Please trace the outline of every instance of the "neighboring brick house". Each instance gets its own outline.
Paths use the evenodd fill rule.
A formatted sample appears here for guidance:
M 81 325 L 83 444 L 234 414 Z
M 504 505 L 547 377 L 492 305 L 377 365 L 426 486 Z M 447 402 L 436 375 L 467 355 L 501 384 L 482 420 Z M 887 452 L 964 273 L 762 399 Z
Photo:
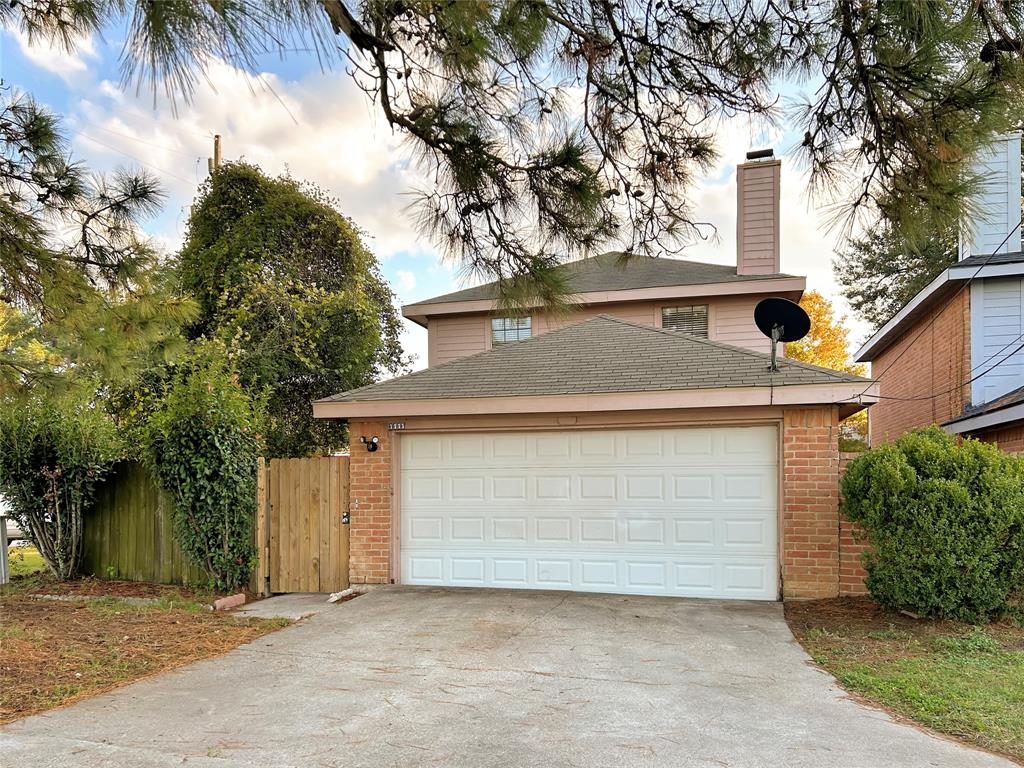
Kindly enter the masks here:
M 742 165 L 738 182 L 738 249 L 736 267 L 606 254 L 563 266 L 578 309 L 569 317 L 553 316 L 541 309 L 515 317 L 498 312 L 495 283 L 406 306 L 403 314 L 428 328 L 430 368 L 315 402 L 315 416 L 348 420 L 350 427 L 350 575 L 353 582 L 548 589 L 749 599 L 829 597 L 858 588 L 842 553 L 838 505 L 838 422 L 874 399 L 876 386 L 862 378 L 782 359 L 778 371 L 769 371 L 768 346 L 753 324 L 752 309 L 766 295 L 800 298 L 805 279 L 780 273 L 778 161 Z
M 988 177 L 979 202 L 980 214 L 974 232 L 961 243 L 961 259 L 938 276 L 866 342 L 856 355 L 858 362 L 871 362 L 873 376 L 880 380 L 880 400 L 869 412 L 869 441 L 873 445 L 895 439 L 908 430 L 933 423 L 941 424 L 947 431 L 997 443 L 1003 449 L 1016 452 L 1024 450 L 1024 255 L 1021 251 L 1021 136 L 1017 134 L 1003 138 L 982 160 Z

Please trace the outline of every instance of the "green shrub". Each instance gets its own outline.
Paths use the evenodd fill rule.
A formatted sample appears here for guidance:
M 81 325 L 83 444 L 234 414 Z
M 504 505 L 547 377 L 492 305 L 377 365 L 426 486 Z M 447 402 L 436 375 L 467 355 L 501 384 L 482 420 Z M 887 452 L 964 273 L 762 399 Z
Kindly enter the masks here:
M 259 433 L 260 409 L 239 386 L 221 350 L 214 346 L 200 347 L 199 359 L 187 364 L 173 382 L 162 405 L 151 415 L 147 436 L 149 461 L 160 483 L 174 501 L 174 529 L 184 552 L 206 571 L 213 589 L 236 589 L 246 585 L 254 558 L 253 529 L 256 501 L 256 468 L 262 445 Z
M 95 403 L 92 392 L 74 387 L 56 394 L 37 393 L 0 401 L 0 491 L 11 506 L 10 515 L 29 535 L 52 574 L 63 581 L 77 575 L 82 555 L 82 516 L 94 502 L 96 487 L 121 455 L 121 444 L 113 423 Z
M 976 440 L 959 442 L 936 426 L 906 434 L 893 444 L 872 449 L 850 463 L 842 482 L 845 516 L 861 526 L 871 546 L 865 557 L 868 592 L 882 605 L 926 615 L 971 621 L 986 620 L 1005 611 L 1024 581 L 1024 461 Z

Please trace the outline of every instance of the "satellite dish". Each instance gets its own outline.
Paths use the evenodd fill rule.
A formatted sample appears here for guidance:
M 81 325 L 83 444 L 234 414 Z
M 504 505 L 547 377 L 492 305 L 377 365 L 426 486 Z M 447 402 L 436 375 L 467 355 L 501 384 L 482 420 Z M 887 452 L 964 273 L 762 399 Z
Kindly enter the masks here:
M 754 311 L 754 321 L 760 331 L 771 340 L 771 362 L 769 371 L 777 372 L 777 345 L 779 341 L 790 342 L 802 339 L 809 332 L 811 323 L 808 315 L 797 303 L 781 297 L 770 297 L 759 302 Z

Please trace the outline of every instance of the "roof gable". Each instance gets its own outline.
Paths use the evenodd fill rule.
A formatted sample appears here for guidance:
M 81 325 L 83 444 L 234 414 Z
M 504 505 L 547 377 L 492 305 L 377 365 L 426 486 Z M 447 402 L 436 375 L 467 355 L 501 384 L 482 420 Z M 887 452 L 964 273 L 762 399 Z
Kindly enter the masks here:
M 570 294 L 688 285 L 741 282 L 795 277 L 784 273 L 760 275 L 738 275 L 735 265 L 725 265 L 661 257 L 628 255 L 618 252 L 611 252 L 561 265 L 558 269 L 565 271 Z M 498 296 L 499 280 L 416 302 L 414 306 L 466 301 L 495 300 Z
M 326 398 L 320 402 L 349 402 L 560 395 L 716 389 L 734 387 L 779 387 L 810 384 L 871 383 L 854 375 L 782 359 L 777 372 L 769 373 L 769 355 L 677 332 L 631 323 L 604 315 L 513 344 L 506 345 L 397 378 Z

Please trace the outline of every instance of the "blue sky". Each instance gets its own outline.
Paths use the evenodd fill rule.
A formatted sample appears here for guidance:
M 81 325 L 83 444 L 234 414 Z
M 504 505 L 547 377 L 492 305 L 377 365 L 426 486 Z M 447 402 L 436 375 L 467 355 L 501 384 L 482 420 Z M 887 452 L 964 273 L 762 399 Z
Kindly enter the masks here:
M 145 167 L 162 180 L 168 197 L 163 211 L 145 228 L 168 253 L 180 247 L 189 205 L 205 173 L 214 133 L 222 134 L 225 159 L 244 158 L 275 174 L 286 172 L 318 183 L 339 198 L 340 208 L 364 230 L 400 303 L 408 303 L 465 286 L 457 266 L 441 261 L 437 249 L 416 232 L 408 208 L 410 190 L 424 183 L 401 141 L 342 70 L 323 72 L 313 56 L 297 54 L 284 61 L 272 56 L 260 61 L 260 77 L 253 78 L 224 62 L 213 62 L 210 73 L 213 86 L 200 82 L 192 104 L 180 105 L 176 116 L 165 102 L 154 105 L 151 92 L 125 91 L 120 84 L 118 63 L 121 41 L 116 33 L 84 41 L 76 54 L 29 46 L 23 36 L 0 30 L 0 77 L 7 84 L 29 92 L 63 117 L 74 155 L 99 172 L 120 167 Z M 750 125 L 743 119 L 722 125 L 718 134 L 721 163 L 694 189 L 694 214 L 718 226 L 718 238 L 687 250 L 688 258 L 734 264 L 735 193 L 733 168 L 748 148 L 773 145 L 779 155 L 794 143 L 793 132 Z M 837 234 L 825 226 L 825 217 L 808 205 L 799 169 L 784 156 L 782 231 L 782 270 L 808 276 L 808 285 L 836 297 L 831 264 Z M 425 364 L 426 332 L 408 323 L 402 343 Z M 863 330 L 852 324 L 855 337 Z

